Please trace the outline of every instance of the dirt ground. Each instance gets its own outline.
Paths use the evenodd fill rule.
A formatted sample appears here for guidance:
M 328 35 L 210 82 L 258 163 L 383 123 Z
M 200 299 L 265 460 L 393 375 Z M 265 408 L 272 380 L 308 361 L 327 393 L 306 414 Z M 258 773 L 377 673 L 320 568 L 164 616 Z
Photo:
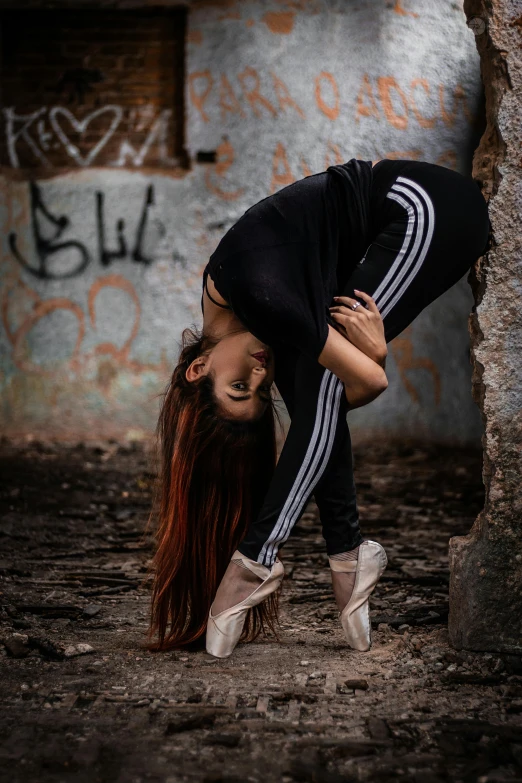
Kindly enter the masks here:
M 33 442 L 21 447 L 3 443 L 0 457 L 1 493 L 1 689 L 2 693 L 0 775 L 11 783 L 122 783 L 200 781 L 207 783 L 407 781 L 412 783 L 522 781 L 522 658 L 515 656 L 456 651 L 448 645 L 448 539 L 468 532 L 483 500 L 480 454 L 473 450 L 404 445 L 355 449 L 356 473 L 364 537 L 379 540 L 388 551 L 389 565 L 371 598 L 373 645 L 368 653 L 353 651 L 344 644 L 332 594 L 316 506 L 312 501 L 281 556 L 285 564 L 280 639 L 266 638 L 238 647 L 229 660 L 214 660 L 203 651 L 151 654 L 143 649 L 149 606 L 149 588 L 143 582 L 152 546 L 143 536 L 153 480 L 144 449 L 107 444 L 67 447 Z

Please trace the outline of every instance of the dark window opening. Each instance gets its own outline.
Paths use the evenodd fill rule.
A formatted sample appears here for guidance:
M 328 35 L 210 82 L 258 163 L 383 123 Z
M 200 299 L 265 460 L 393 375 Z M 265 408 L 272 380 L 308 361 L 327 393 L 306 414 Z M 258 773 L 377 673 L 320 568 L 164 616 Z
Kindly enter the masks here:
M 198 151 L 196 155 L 196 161 L 199 163 L 215 163 L 217 159 L 217 151 Z
M 0 163 L 10 168 L 47 170 L 96 166 L 170 169 L 188 166 L 184 143 L 184 49 L 186 22 L 186 9 L 115 10 L 5 10 L 0 13 L 1 47 L 0 63 L 1 107 Z

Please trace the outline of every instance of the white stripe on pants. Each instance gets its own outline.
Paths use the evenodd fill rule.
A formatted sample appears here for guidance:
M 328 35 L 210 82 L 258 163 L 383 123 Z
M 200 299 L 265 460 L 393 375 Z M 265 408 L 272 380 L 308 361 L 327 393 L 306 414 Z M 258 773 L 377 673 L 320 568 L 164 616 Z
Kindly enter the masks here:
M 408 211 L 408 223 L 402 247 L 397 257 L 383 280 L 372 296 L 375 301 L 383 319 L 387 315 L 399 300 L 420 269 L 427 253 L 433 235 L 435 220 L 434 210 L 432 201 L 425 189 L 409 178 L 399 176 L 387 195 L 402 205 Z M 423 232 L 426 225 L 426 233 L 423 240 Z M 404 194 L 405 198 L 401 197 L 400 193 Z
M 313 431 L 304 460 L 272 532 L 260 551 L 257 561 L 271 567 L 275 559 L 278 547 L 286 541 L 294 524 L 298 521 L 304 505 L 326 469 L 331 452 L 336 429 L 341 396 L 344 391 L 344 384 L 330 371 L 325 369 L 320 388 Z M 433 235 L 435 216 L 432 202 L 427 192 L 413 180 L 399 176 L 386 197 L 396 200 L 408 211 L 408 222 L 402 246 L 396 258 L 382 281 L 372 296 L 375 300 L 383 318 L 389 313 L 404 293 L 422 266 Z
M 257 561 L 269 566 L 274 562 L 278 547 L 287 540 L 293 526 L 298 520 L 304 505 L 326 468 L 333 444 L 341 396 L 344 387 L 342 381 L 326 368 L 321 383 L 314 427 L 308 448 L 302 465 L 271 535 L 262 548 Z

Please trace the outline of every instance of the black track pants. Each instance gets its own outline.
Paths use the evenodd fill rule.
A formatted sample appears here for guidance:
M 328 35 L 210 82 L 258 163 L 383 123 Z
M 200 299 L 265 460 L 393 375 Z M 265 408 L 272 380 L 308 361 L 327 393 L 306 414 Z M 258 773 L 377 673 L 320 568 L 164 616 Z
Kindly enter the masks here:
M 354 288 L 366 292 L 374 298 L 383 318 L 387 343 L 404 330 L 423 309 L 462 278 L 486 248 L 490 226 L 486 203 L 477 185 L 471 178 L 441 166 L 425 162 L 381 160 L 374 168 L 371 208 L 374 239 L 339 294 L 354 297 Z M 348 406 L 343 384 L 333 373 L 302 354 L 289 351 L 277 357 L 275 383 L 291 416 L 291 424 L 273 478 L 259 514 L 255 518 L 239 548 L 243 554 L 268 566 L 273 564 L 280 546 L 284 544 L 313 494 L 319 509 L 328 555 L 350 550 L 362 542 L 353 476 L 351 440 L 346 415 Z

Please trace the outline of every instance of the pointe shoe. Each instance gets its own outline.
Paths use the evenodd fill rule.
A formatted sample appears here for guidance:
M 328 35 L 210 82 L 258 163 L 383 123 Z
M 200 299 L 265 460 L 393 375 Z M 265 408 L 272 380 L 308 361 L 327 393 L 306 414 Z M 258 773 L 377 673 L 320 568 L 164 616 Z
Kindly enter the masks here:
M 226 658 L 232 653 L 241 635 L 248 610 L 260 603 L 271 594 L 277 590 L 284 576 L 284 568 L 282 562 L 277 558 L 271 569 L 251 559 L 236 551 L 232 556 L 233 560 L 240 559 L 247 568 L 261 578 L 263 582 L 248 596 L 239 603 L 213 616 L 211 606 L 206 633 L 206 651 L 215 657 Z
M 364 540 L 359 547 L 357 560 L 335 560 L 329 559 L 331 569 L 336 572 L 356 572 L 355 581 L 352 594 L 347 604 L 339 614 L 344 633 L 349 645 L 353 648 L 360 651 L 368 651 L 371 646 L 371 626 L 369 610 L 369 597 L 387 566 L 388 560 L 384 548 L 377 542 L 370 540 Z

